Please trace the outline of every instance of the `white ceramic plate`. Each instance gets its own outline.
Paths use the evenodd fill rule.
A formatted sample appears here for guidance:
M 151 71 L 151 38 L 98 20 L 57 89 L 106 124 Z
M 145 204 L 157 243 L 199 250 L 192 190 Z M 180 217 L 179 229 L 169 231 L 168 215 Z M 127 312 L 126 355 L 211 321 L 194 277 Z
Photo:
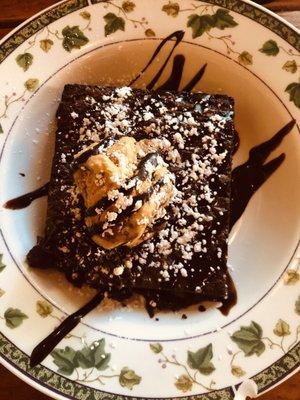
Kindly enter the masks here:
M 181 320 L 181 314 L 161 313 L 157 322 L 139 308 L 122 309 L 108 304 L 90 313 L 41 365 L 33 369 L 29 367 L 28 358 L 34 346 L 53 330 L 58 323 L 90 298 L 92 291 L 74 289 L 60 274 L 28 270 L 24 257 L 43 230 L 46 205 L 46 198 L 35 201 L 30 207 L 17 211 L 1 209 L 0 266 L 0 354 L 4 365 L 33 386 L 57 399 L 175 398 L 232 399 L 242 381 L 251 377 L 261 393 L 282 381 L 299 368 L 300 300 L 299 259 L 297 255 L 299 232 L 299 161 L 300 153 L 299 128 L 297 124 L 269 158 L 285 153 L 285 161 L 253 197 L 242 217 L 230 233 L 229 262 L 238 293 L 238 302 L 227 317 L 212 309 L 204 313 L 187 312 L 189 319 Z M 185 30 L 184 39 L 172 55 L 183 54 L 186 58 L 182 83 L 187 82 L 203 64 L 207 63 L 206 71 L 197 89 L 209 92 L 220 92 L 234 96 L 236 103 L 236 124 L 241 140 L 241 146 L 234 159 L 235 166 L 247 160 L 249 149 L 273 136 L 279 129 L 293 118 L 300 121 L 300 47 L 299 32 L 275 15 L 249 2 L 225 0 L 195 1 L 142 0 L 128 1 L 102 1 L 70 0 L 58 4 L 30 19 L 2 40 L 0 50 L 0 91 L 1 204 L 11 198 L 39 187 L 49 179 L 54 139 L 54 116 L 64 83 L 126 84 L 143 68 L 162 39 L 177 30 Z M 74 354 L 100 339 L 103 352 L 111 354 L 105 369 L 96 369 L 91 361 L 80 367 L 74 361 Z M 136 86 L 143 86 L 160 67 L 172 45 L 171 41 L 165 47 L 154 66 L 136 82 Z M 161 78 L 161 83 L 169 75 L 172 63 L 171 59 Z

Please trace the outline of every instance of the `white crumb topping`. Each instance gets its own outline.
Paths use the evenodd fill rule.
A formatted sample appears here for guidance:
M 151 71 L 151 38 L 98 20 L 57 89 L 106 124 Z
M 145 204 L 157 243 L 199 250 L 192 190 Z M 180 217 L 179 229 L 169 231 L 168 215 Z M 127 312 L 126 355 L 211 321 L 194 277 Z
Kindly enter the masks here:
M 124 267 L 122 266 L 121 266 L 114 268 L 113 273 L 113 274 L 117 276 L 122 275 L 124 271 Z
M 154 118 L 154 114 L 150 112 L 146 112 L 145 114 L 144 112 L 144 117 L 143 117 L 145 121 L 148 121 Z
M 148 138 L 152 140 L 155 151 L 159 153 L 158 162 L 173 172 L 165 179 L 176 181 L 176 192 L 169 207 L 160 213 L 159 227 L 151 226 L 149 230 L 149 240 L 145 241 L 137 250 L 136 256 L 124 256 L 124 265 L 113 268 L 113 276 L 123 275 L 124 268 L 131 269 L 138 277 L 144 267 L 157 269 L 160 281 L 169 281 L 177 277 L 196 277 L 197 266 L 191 266 L 195 258 L 200 266 L 201 260 L 209 258 L 211 246 L 215 249 L 216 263 L 208 269 L 211 274 L 220 269 L 221 261 L 224 256 L 219 237 L 222 230 L 219 220 L 223 219 L 224 209 L 217 201 L 225 185 L 219 178 L 224 164 L 228 163 L 229 155 L 221 135 L 224 128 L 232 116 L 231 110 L 224 115 L 221 108 L 212 113 L 209 95 L 203 97 L 195 104 L 185 107 L 185 93 L 174 99 L 171 107 L 165 95 L 157 94 L 152 98 L 147 98 L 147 91 L 142 99 L 136 99 L 133 90 L 127 87 L 108 89 L 100 97 L 88 96 L 84 100 L 91 105 L 92 111 L 80 116 L 74 111 L 69 112 L 75 132 L 67 132 L 70 136 L 77 133 L 83 150 L 105 138 L 140 134 L 142 139 Z M 104 225 L 102 235 L 114 235 L 110 227 L 118 223 L 119 213 L 130 207 L 135 212 L 143 207 L 143 200 L 135 200 L 132 191 L 139 189 L 136 179 L 128 179 L 125 184 L 119 180 L 118 176 L 112 176 L 111 181 L 117 185 L 107 193 L 107 199 L 114 202 L 117 212 L 107 212 L 107 221 Z M 75 186 L 62 186 L 61 191 L 67 191 L 70 213 L 74 222 L 84 220 L 84 214 L 78 206 L 79 198 Z M 128 167 L 124 154 L 116 151 L 114 155 L 114 161 L 125 171 Z M 165 190 L 160 190 L 151 197 L 152 204 L 158 206 L 166 195 Z M 62 170 L 72 159 L 74 154 L 61 153 L 60 158 Z M 145 169 L 150 180 L 155 176 L 156 169 L 151 162 L 146 162 Z M 195 280 L 195 291 L 200 293 L 205 282 L 200 283 Z M 141 217 L 137 222 L 141 225 L 150 223 L 148 217 Z M 147 153 L 143 147 L 138 150 L 138 159 L 143 158 Z M 75 240 L 81 241 L 81 232 L 74 232 Z M 96 256 L 101 260 L 105 253 L 100 249 Z M 97 218 L 104 211 L 100 208 L 96 208 Z M 125 194 L 117 188 L 124 184 Z M 69 247 L 62 244 L 60 251 Z M 172 258 L 176 252 L 177 262 Z M 98 184 L 101 186 L 101 173 Z M 112 274 L 108 269 L 105 273 Z M 99 152 L 105 151 L 99 147 Z M 151 305 L 156 306 L 155 300 Z
M 75 112 L 73 112 L 75 111 L 71 112 L 71 117 L 74 119 L 78 118 L 79 115 Z
M 127 98 L 127 97 L 132 95 L 132 89 L 129 87 L 122 87 L 120 88 L 116 88 L 115 91 L 117 95 L 118 96 L 122 98 Z

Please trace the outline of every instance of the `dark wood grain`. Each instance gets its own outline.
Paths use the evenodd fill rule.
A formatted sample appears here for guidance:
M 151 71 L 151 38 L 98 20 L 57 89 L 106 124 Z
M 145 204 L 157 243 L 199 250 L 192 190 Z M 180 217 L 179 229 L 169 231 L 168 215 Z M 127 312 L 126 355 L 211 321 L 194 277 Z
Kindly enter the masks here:
M 276 0 L 269 3 L 266 6 L 266 7 L 271 10 L 275 12 L 284 11 L 299 11 L 300 9 L 300 0 Z
M 56 3 L 56 1 L 50 0 L 0 0 L 0 8 L 1 12 L 0 17 L 0 28 L 5 28 L 9 27 L 12 28 L 43 9 L 52 5 Z
M 51 5 L 56 3 L 56 1 L 50 0 L 0 0 L 0 38 L 6 34 L 17 25 L 41 10 Z M 49 397 L 45 396 L 26 384 L 0 365 L 0 400 L 49 400 Z M 298 373 L 284 383 L 260 397 L 260 400 L 296 400 L 300 399 L 300 373 Z M 267 7 L 274 11 L 287 11 L 300 10 L 300 0 L 282 0 L 269 3 Z
M 13 28 L 0 28 L 0 39 L 9 33 L 12 29 Z

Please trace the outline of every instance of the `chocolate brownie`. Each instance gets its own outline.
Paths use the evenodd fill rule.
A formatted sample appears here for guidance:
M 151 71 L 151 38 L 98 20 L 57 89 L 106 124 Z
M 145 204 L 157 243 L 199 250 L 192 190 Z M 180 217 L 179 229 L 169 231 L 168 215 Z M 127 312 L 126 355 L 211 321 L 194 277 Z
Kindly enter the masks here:
M 57 116 L 57 133 L 49 192 L 47 217 L 44 238 L 28 253 L 29 266 L 41 268 L 52 267 L 62 270 L 74 285 L 87 284 L 120 300 L 137 291 L 145 296 L 148 310 L 163 309 L 176 309 L 205 300 L 227 303 L 233 295 L 233 286 L 227 267 L 227 243 L 229 227 L 231 166 L 234 134 L 233 119 L 233 100 L 227 96 L 199 93 L 158 91 L 78 85 L 65 85 Z

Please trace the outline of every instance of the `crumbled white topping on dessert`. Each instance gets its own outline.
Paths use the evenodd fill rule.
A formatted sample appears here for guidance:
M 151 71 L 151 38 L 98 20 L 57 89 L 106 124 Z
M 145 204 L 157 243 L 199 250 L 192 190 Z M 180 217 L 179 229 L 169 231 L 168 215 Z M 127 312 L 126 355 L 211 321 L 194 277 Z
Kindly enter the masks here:
M 120 88 L 116 88 L 115 91 L 118 96 L 122 98 L 125 98 L 132 95 L 132 89 L 129 87 L 122 87 Z
M 74 119 L 78 118 L 79 115 L 75 112 L 73 112 L 75 111 L 71 112 L 71 117 Z
M 174 182 L 174 173 L 176 178 L 176 190 L 168 208 L 160 207 L 158 224 L 146 215 L 140 215 L 137 220 L 137 226 L 150 225 L 145 234 L 150 236 L 137 249 L 137 258 L 130 255 L 124 259 L 124 266 L 114 268 L 113 275 L 122 275 L 124 268 L 131 268 L 138 271 L 136 276 L 142 272 L 137 267 L 158 269 L 161 280 L 168 281 L 172 278 L 194 276 L 195 269 L 190 266 L 194 256 L 198 259 L 207 257 L 210 246 L 216 246 L 216 256 L 219 260 L 224 256 L 217 237 L 220 229 L 218 223 L 211 224 L 213 219 L 223 216 L 226 208 L 221 207 L 216 200 L 221 186 L 219 172 L 224 162 L 228 161 L 228 152 L 220 139 L 220 129 L 224 129 L 231 117 L 230 111 L 225 115 L 218 108 L 213 115 L 209 103 L 210 95 L 205 96 L 193 107 L 196 111 L 185 108 L 183 95 L 176 99 L 171 109 L 164 95 L 157 94 L 154 98 L 147 98 L 147 91 L 143 100 L 135 99 L 131 88 L 125 87 L 104 91 L 99 102 L 92 96 L 86 96 L 85 100 L 94 110 L 79 117 L 75 111 L 69 112 L 75 130 L 67 133 L 71 136 L 76 132 L 83 151 L 104 139 L 112 137 L 116 140 L 137 133 L 141 135 L 142 141 L 150 140 L 153 147 L 151 151 L 160 153 L 157 161 L 161 167 L 168 169 L 170 173 L 162 179 L 162 183 Z M 120 227 L 119 218 L 123 211 L 130 207 L 131 212 L 136 213 L 143 211 L 144 202 L 140 199 L 135 200 L 136 193 L 143 185 L 135 179 L 121 179 L 118 174 L 111 174 L 111 188 L 107 192 L 107 200 L 116 207 L 107 212 L 101 235 L 106 238 L 114 236 L 114 224 Z M 61 188 L 68 194 L 68 204 L 74 223 L 85 218 L 78 205 L 79 199 L 75 185 Z M 122 152 L 114 151 L 114 162 L 125 172 L 128 168 L 127 160 Z M 158 208 L 167 194 L 163 188 L 151 196 L 151 204 Z M 157 180 L 155 167 L 151 162 L 147 162 L 144 169 L 149 181 Z M 75 155 L 70 153 L 60 155 L 61 169 L 66 166 Z M 148 154 L 147 146 L 140 146 L 137 152 L 138 161 Z M 100 218 L 104 210 L 100 207 L 95 207 L 95 218 Z M 182 262 L 169 262 L 174 251 Z M 103 184 L 103 177 L 100 172 L 97 176 L 98 188 Z M 98 150 L 103 155 L 113 142 Z M 103 258 L 104 252 L 100 249 L 96 257 Z M 201 292 L 201 287 L 195 283 L 195 292 Z M 79 236 L 74 231 L 74 240 L 81 241 Z M 61 248 L 69 247 L 63 243 Z M 169 135 L 164 138 L 164 131 Z M 215 264 L 215 269 L 221 268 Z
M 124 271 L 124 267 L 122 266 L 121 266 L 114 268 L 113 273 L 113 274 L 117 276 L 122 275 Z
M 152 119 L 153 117 L 154 119 L 154 115 L 150 112 L 146 112 L 144 115 L 144 120 L 147 121 Z

